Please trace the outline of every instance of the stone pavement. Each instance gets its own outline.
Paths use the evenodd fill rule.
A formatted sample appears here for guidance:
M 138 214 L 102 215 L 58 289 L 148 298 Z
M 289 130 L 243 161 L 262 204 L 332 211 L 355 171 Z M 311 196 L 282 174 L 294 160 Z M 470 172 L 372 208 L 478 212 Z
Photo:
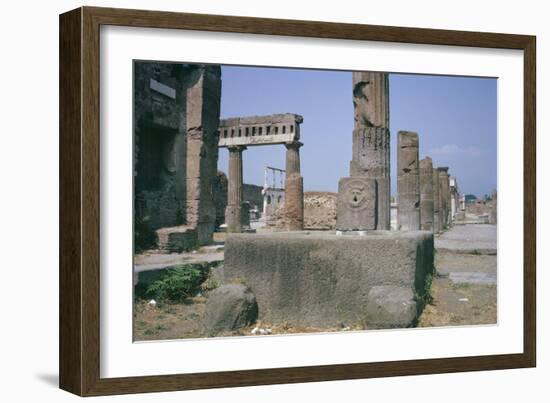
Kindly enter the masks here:
M 481 224 L 456 225 L 435 239 L 435 247 L 437 251 L 444 252 L 487 255 L 496 255 L 497 249 L 497 225 Z
M 419 326 L 423 327 L 438 326 L 449 326 L 487 324 L 495 324 L 497 320 L 497 282 L 496 225 L 456 225 L 435 240 L 436 253 L 435 258 L 435 264 L 438 275 L 433 279 L 432 288 L 433 303 L 425 309 L 420 320 Z
M 163 254 L 151 253 L 143 254 L 135 256 L 134 265 L 134 273 L 153 270 L 165 269 L 184 264 L 209 263 L 213 263 L 222 262 L 224 258 L 223 245 L 213 245 L 200 248 L 198 251 L 181 253 Z

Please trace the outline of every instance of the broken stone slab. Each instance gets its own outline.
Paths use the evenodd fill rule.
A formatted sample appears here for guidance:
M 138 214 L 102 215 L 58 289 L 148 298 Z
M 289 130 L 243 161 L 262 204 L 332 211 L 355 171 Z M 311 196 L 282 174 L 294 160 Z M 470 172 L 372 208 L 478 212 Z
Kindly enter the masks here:
M 339 184 L 337 200 L 337 215 L 336 228 L 338 231 L 371 230 L 376 230 L 376 207 L 377 185 L 374 179 L 362 177 L 346 177 L 340 179 Z
M 247 286 L 240 284 L 226 284 L 216 289 L 209 294 L 205 309 L 205 319 L 204 323 L 206 332 L 209 336 L 214 336 L 222 332 L 236 330 L 248 326 L 256 321 L 258 314 L 258 306 L 253 292 Z
M 366 324 L 368 295 L 373 287 L 387 285 L 409 289 L 414 294 L 423 295 L 427 276 L 433 274 L 433 233 L 426 231 L 395 232 L 389 231 L 368 231 L 363 235 L 338 236 L 335 232 L 287 232 L 248 234 L 232 234 L 227 238 L 225 246 L 224 282 L 241 282 L 249 286 L 256 296 L 259 309 L 259 319 L 268 323 L 287 323 L 294 326 L 308 326 L 324 328 L 336 327 L 343 323 L 352 326 L 362 327 Z
M 372 287 L 367 296 L 366 320 L 368 329 L 381 329 L 400 328 L 415 327 L 417 320 L 417 305 L 412 288 L 383 285 Z

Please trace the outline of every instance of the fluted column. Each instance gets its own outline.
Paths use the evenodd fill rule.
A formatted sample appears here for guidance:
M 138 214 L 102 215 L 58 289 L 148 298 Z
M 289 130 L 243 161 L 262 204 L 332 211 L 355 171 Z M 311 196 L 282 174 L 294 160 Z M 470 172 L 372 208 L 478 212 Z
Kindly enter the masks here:
M 228 200 L 225 215 L 225 219 L 228 233 L 237 233 L 242 232 L 242 212 L 243 190 L 243 179 L 242 156 L 242 152 L 247 148 L 243 146 L 237 146 L 233 147 L 229 147 L 228 190 Z
M 285 191 L 285 205 L 284 210 L 285 214 L 285 226 L 287 230 L 303 230 L 304 216 L 303 183 L 303 179 L 300 173 L 300 157 L 299 150 L 303 143 L 296 141 L 285 145 L 287 150 L 286 155 L 286 168 Z

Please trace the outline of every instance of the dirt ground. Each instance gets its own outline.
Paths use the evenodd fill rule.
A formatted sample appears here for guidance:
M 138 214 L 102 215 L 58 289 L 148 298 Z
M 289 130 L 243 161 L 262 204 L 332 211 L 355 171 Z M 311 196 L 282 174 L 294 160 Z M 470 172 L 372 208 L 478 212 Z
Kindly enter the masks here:
M 475 253 L 468 253 L 462 246 L 463 241 L 454 251 L 452 242 L 436 252 L 435 264 L 438 275 L 434 276 L 431 293 L 434 301 L 425 307 L 418 324 L 419 327 L 436 327 L 493 324 L 497 323 L 497 288 L 496 284 L 497 266 L 497 256 L 492 252 L 484 255 L 476 243 L 480 231 L 488 232 L 486 228 L 472 225 L 470 233 L 465 226 L 460 228 L 460 236 L 468 240 Z M 163 304 L 159 303 L 155 306 L 150 306 L 147 301 L 136 301 L 134 312 L 134 337 L 135 341 L 177 339 L 206 337 L 202 322 L 206 302 L 207 292 L 203 292 L 200 296 L 186 299 L 184 303 L 174 304 Z M 331 328 L 325 329 L 315 328 L 293 327 L 286 324 L 258 323 L 246 328 L 218 336 L 244 336 L 253 335 L 252 330 L 256 328 L 269 329 L 271 334 L 312 333 L 340 331 L 365 330 L 357 328 Z M 223 242 L 226 234 L 218 233 L 214 235 L 216 241 Z M 445 234 L 448 238 L 457 237 L 453 230 Z M 488 243 L 483 237 L 482 242 Z
M 134 306 L 134 341 L 163 340 L 207 337 L 204 331 L 202 319 L 204 314 L 206 300 L 204 296 L 187 298 L 184 303 L 170 304 L 158 304 L 154 306 L 149 305 L 147 301 L 137 301 Z M 287 324 L 272 324 L 259 321 L 249 327 L 218 335 L 219 337 L 234 336 L 252 336 L 254 328 L 269 330 L 271 334 L 287 334 L 328 332 L 358 330 L 364 330 L 357 328 L 328 328 L 294 327 Z
M 438 277 L 433 280 L 432 287 L 432 292 L 433 300 L 432 304 L 426 306 L 420 318 L 418 327 L 431 327 L 491 324 L 495 324 L 497 319 L 497 290 L 496 285 L 475 284 L 467 283 L 454 283 L 447 278 L 440 278 Z

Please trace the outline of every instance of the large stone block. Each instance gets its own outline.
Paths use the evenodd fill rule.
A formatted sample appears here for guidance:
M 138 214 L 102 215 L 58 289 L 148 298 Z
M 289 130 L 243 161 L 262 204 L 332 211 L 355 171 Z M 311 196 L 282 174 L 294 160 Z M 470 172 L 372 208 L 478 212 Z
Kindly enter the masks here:
M 360 230 L 375 230 L 376 226 L 377 208 L 376 204 L 377 196 L 377 188 L 375 180 L 363 177 L 348 177 L 340 179 L 337 200 L 337 216 L 336 229 L 341 231 Z
M 413 291 L 408 287 L 400 287 L 383 285 L 372 287 L 367 297 L 367 328 L 372 329 L 404 328 L 416 325 L 417 313 L 417 303 Z
M 250 287 L 256 296 L 259 308 L 259 319 L 273 323 L 287 323 L 295 326 L 334 327 L 343 324 L 354 326 L 364 326 L 367 320 L 368 295 L 372 288 L 383 285 L 409 289 L 414 294 L 423 295 L 427 275 L 433 273 L 433 233 L 425 231 L 395 232 L 377 231 L 364 236 L 354 235 L 339 236 L 331 232 L 288 232 L 248 234 L 230 234 L 225 245 L 224 275 L 226 282 L 243 282 Z M 399 327 L 399 322 L 388 327 Z M 373 323 L 378 319 L 370 317 Z
M 205 309 L 205 330 L 209 336 L 214 336 L 225 331 L 230 331 L 242 328 L 248 326 L 256 320 L 258 312 L 258 308 L 255 297 L 251 290 L 245 286 L 240 284 L 228 284 L 220 287 L 213 291 L 209 296 Z

